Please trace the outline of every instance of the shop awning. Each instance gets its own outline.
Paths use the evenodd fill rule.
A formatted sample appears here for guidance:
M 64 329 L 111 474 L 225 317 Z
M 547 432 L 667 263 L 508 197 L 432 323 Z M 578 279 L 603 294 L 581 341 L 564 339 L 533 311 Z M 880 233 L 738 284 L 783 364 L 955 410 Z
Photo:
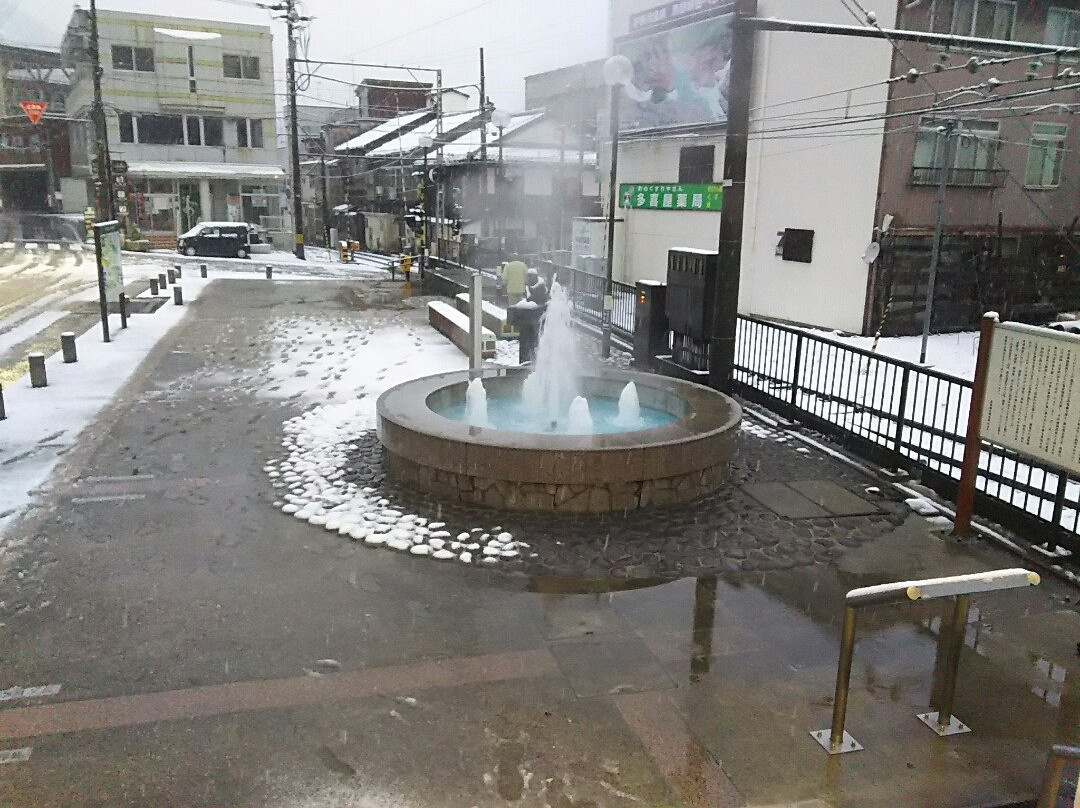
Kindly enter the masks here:
M 177 162 L 129 162 L 128 176 L 152 178 L 191 179 L 223 179 L 284 180 L 284 169 L 278 165 L 256 164 Z

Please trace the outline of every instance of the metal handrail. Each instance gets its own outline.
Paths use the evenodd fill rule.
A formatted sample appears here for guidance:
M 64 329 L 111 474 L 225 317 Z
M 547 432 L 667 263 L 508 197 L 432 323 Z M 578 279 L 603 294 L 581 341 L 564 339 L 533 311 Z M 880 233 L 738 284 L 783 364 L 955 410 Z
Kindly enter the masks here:
M 841 647 L 834 696 L 831 728 L 810 732 L 811 736 L 831 755 L 862 750 L 862 746 L 844 730 L 854 649 L 858 608 L 905 601 L 911 602 L 948 597 L 955 598 L 948 642 L 943 646 L 947 655 L 941 668 L 945 672 L 937 711 L 921 714 L 917 717 L 941 736 L 966 732 L 970 729 L 954 718 L 952 712 L 958 666 L 966 628 L 971 594 L 1038 585 L 1041 579 L 1037 573 L 1021 568 L 1013 568 L 917 581 L 894 582 L 851 590 L 846 595 Z
M 1064 768 L 1066 761 L 1080 761 L 1080 747 L 1059 744 L 1053 746 L 1048 757 L 1042 792 L 1038 803 L 1037 808 L 1052 808 L 1056 805 Z

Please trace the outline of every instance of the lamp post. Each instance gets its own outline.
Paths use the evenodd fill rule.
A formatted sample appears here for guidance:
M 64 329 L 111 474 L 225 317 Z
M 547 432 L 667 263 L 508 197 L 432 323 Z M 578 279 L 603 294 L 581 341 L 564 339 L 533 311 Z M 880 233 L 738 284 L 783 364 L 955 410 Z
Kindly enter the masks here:
M 492 113 L 491 118 L 492 123 L 497 127 L 499 133 L 497 173 L 495 178 L 496 204 L 498 211 L 496 219 L 500 258 L 504 259 L 505 241 L 504 231 L 505 219 L 505 213 L 502 200 L 502 186 L 504 178 L 504 160 L 503 139 L 505 128 L 509 126 L 512 120 L 510 113 L 499 108 Z
M 428 159 L 429 151 L 434 144 L 434 139 L 428 135 L 421 135 L 418 142 L 423 150 L 423 173 L 421 183 L 421 206 L 424 214 L 423 233 L 423 251 L 421 257 L 420 273 L 422 280 L 426 275 L 428 258 L 430 233 L 429 224 L 428 187 Z
M 607 241 L 605 281 L 602 320 L 602 337 L 601 350 L 603 359 L 611 356 L 611 319 L 613 304 L 613 274 L 619 133 L 619 111 L 621 95 L 625 85 L 629 83 L 633 75 L 633 65 L 627 57 L 622 55 L 615 55 L 608 59 L 603 66 L 604 81 L 610 86 L 610 103 L 609 107 L 611 151 L 607 219 Z

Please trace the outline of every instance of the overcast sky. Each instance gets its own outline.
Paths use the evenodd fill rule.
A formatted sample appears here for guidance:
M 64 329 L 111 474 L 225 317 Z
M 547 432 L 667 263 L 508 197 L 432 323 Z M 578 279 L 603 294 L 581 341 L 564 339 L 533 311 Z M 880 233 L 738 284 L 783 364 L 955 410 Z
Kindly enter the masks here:
M 608 0 L 303 0 L 302 8 L 317 19 L 310 26 L 309 58 L 442 67 L 447 85 L 478 82 L 478 48 L 485 47 L 487 58 L 488 93 L 496 105 L 520 110 L 524 102 L 524 75 L 605 56 Z M 71 0 L 0 0 L 0 39 L 19 44 L 57 46 L 74 4 Z M 99 0 L 99 7 L 187 17 L 265 22 L 270 12 L 255 8 L 249 0 Z M 326 68 L 326 75 L 346 80 L 390 75 L 376 71 Z M 276 69 L 279 79 L 283 73 L 284 27 L 275 22 L 275 44 L 279 57 Z M 307 93 L 316 97 L 331 96 L 330 83 L 313 83 Z

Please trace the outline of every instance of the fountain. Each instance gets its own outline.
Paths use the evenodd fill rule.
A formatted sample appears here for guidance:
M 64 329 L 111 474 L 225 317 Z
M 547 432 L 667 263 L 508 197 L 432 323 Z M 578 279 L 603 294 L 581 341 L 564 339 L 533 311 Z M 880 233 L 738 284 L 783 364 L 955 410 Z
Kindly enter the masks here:
M 554 283 L 532 368 L 490 368 L 474 379 L 463 371 L 414 380 L 386 391 L 377 402 L 379 436 L 386 450 L 390 473 L 401 483 L 423 489 L 445 500 L 512 510 L 555 512 L 601 512 L 689 502 L 714 491 L 727 481 L 742 411 L 732 399 L 711 389 L 672 378 L 607 368 L 586 371 L 582 366 L 572 321 L 572 304 L 566 289 Z

